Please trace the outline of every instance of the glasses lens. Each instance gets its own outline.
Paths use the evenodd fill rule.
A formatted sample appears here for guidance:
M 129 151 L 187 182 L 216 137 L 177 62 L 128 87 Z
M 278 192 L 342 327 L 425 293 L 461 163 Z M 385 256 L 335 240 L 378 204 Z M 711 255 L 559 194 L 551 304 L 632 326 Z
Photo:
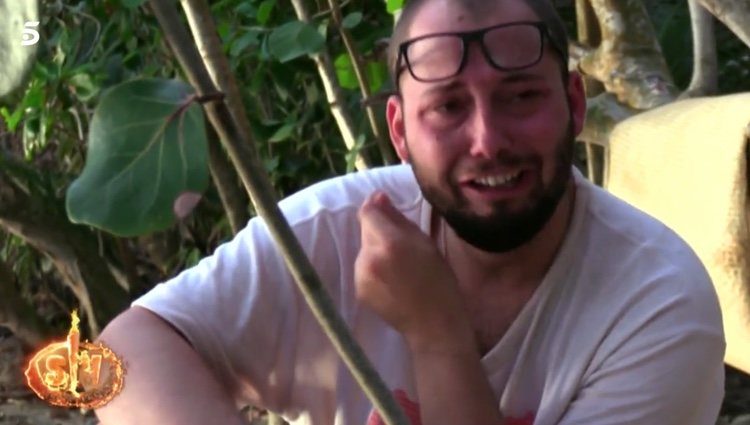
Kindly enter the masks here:
M 455 75 L 459 70 L 462 54 L 462 43 L 460 38 L 455 36 L 447 35 L 429 37 L 418 40 L 410 44 L 405 52 L 408 64 L 414 77 L 419 80 L 436 80 L 449 77 Z
M 534 64 L 540 59 L 542 51 L 542 40 L 541 31 L 535 26 L 524 24 L 515 25 L 496 28 L 489 31 L 485 34 L 484 43 L 494 64 L 499 67 L 509 69 L 514 69 L 523 68 Z

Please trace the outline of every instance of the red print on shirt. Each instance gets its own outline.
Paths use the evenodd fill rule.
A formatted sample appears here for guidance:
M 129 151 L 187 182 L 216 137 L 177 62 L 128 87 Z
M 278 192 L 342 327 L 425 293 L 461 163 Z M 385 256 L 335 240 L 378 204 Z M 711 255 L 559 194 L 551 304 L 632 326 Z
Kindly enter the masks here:
M 404 390 L 399 389 L 394 392 L 394 396 L 406 415 L 412 425 L 422 425 L 419 409 L 419 404 L 411 400 Z M 503 422 L 507 425 L 533 425 L 535 417 L 533 413 L 527 413 L 524 417 L 520 418 L 505 417 Z M 368 418 L 366 425 L 385 425 L 385 423 L 377 411 L 373 409 Z
M 534 413 L 527 413 L 524 417 L 520 418 L 505 417 L 503 422 L 507 425 L 533 425 L 535 418 Z
M 412 425 L 422 425 L 421 418 L 419 412 L 419 404 L 409 399 L 407 393 L 403 390 L 399 389 L 394 392 L 394 397 L 401 407 Z M 385 423 L 379 414 L 376 410 L 372 410 L 367 421 L 367 425 L 385 425 Z

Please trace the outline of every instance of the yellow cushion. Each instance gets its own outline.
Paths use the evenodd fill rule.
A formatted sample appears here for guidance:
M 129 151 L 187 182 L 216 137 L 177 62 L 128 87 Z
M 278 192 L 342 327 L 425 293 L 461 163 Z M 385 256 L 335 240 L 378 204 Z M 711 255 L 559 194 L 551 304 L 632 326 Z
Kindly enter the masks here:
M 609 140 L 608 169 L 604 185 L 611 192 L 659 219 L 676 231 L 693 247 L 709 271 L 720 299 L 727 341 L 726 363 L 750 373 L 750 233 L 748 229 L 748 190 L 746 154 L 750 137 L 750 92 L 732 95 L 679 101 L 629 118 L 616 127 Z

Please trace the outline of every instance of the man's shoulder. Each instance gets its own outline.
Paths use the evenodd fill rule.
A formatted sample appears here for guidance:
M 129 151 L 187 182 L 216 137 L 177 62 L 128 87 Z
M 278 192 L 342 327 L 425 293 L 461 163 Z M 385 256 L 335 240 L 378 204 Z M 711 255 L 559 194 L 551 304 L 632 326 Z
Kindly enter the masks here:
M 587 214 L 590 247 L 589 254 L 598 257 L 598 262 L 613 272 L 620 272 L 646 282 L 657 279 L 664 284 L 668 281 L 674 285 L 676 290 L 714 290 L 708 273 L 696 252 L 683 238 L 668 226 L 654 217 L 601 188 L 587 182 L 589 195 L 586 214 Z
M 583 219 L 587 235 L 580 260 L 583 281 L 580 288 L 587 305 L 603 318 L 628 318 L 615 328 L 625 330 L 617 334 L 626 337 L 636 324 L 646 326 L 645 322 L 658 315 L 678 321 L 687 326 L 709 329 L 717 335 L 722 334 L 721 315 L 717 295 L 709 274 L 698 255 L 682 237 L 662 222 L 603 189 L 587 182 L 586 190 L 588 201 Z M 666 324 L 662 331 L 671 335 L 675 328 Z
M 692 250 L 682 237 L 661 221 L 618 197 L 614 194 L 592 184 L 588 183 L 589 200 L 586 213 L 595 231 L 601 236 L 617 243 L 614 247 L 621 246 L 626 250 L 638 249 L 645 250 L 654 249 L 664 254 L 682 253 L 686 250 L 694 255 Z
M 412 171 L 411 167 L 407 165 L 394 165 L 374 168 L 331 178 L 321 181 L 299 191 L 281 201 L 279 207 L 291 225 L 318 217 L 325 214 L 351 213 L 355 214 L 366 198 L 375 191 L 383 191 L 388 195 L 396 208 L 408 215 L 409 210 L 416 208 L 422 200 L 421 192 Z

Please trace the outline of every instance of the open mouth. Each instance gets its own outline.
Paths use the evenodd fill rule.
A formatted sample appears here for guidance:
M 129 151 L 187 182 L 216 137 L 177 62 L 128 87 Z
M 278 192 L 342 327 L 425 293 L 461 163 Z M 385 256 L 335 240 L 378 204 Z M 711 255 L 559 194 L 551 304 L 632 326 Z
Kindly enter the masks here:
M 478 189 L 492 189 L 513 188 L 520 182 L 525 173 L 526 172 L 520 170 L 512 173 L 499 174 L 480 177 L 468 181 L 467 184 L 473 188 Z

